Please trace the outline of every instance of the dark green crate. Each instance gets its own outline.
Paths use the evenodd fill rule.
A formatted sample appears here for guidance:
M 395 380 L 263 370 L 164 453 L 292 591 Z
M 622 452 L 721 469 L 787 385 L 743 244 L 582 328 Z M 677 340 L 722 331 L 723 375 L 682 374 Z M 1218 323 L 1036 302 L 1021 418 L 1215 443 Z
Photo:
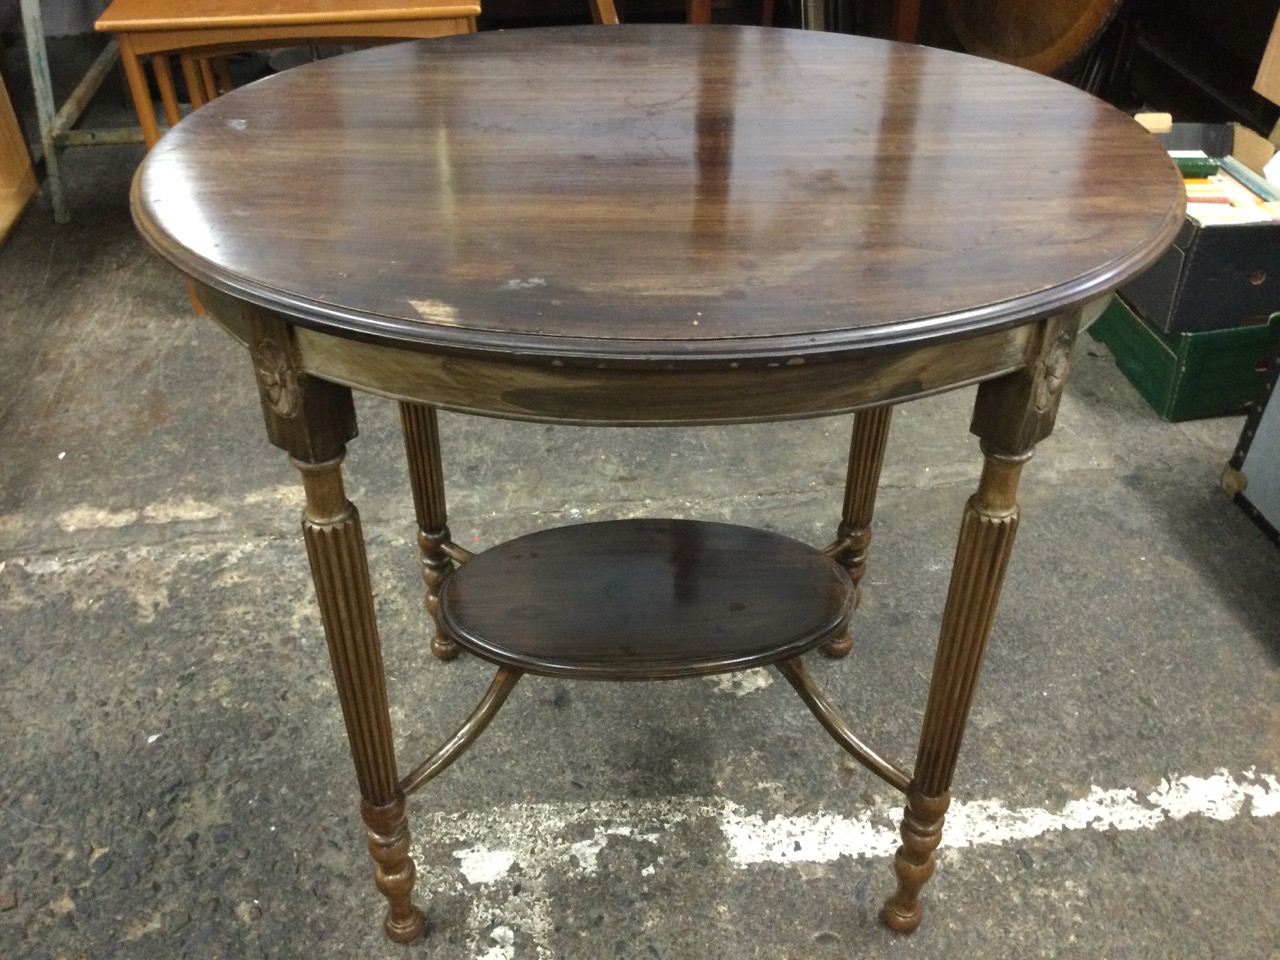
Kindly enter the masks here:
M 1175 421 L 1239 413 L 1258 396 L 1280 337 L 1280 313 L 1273 314 L 1267 323 L 1221 330 L 1166 334 L 1145 322 L 1117 295 L 1088 332 L 1110 348 L 1122 372 L 1163 419 Z

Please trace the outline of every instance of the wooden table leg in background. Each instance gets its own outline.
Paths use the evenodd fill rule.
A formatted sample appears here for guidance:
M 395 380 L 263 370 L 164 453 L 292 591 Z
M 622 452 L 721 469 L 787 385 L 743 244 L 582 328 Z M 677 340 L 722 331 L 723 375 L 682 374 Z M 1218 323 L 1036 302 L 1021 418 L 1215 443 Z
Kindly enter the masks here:
M 861 599 L 860 582 L 865 574 L 865 563 L 871 536 L 871 525 L 889 431 L 892 405 L 855 413 L 850 446 L 842 520 L 837 530 L 836 539 L 827 552 L 842 565 L 848 574 L 854 589 L 854 607 L 855 611 Z M 820 649 L 829 657 L 842 657 L 850 652 L 852 645 L 851 634 L 829 642 Z
M 206 104 L 210 100 L 205 89 L 204 77 L 197 62 L 197 55 L 190 51 L 182 51 L 179 56 L 181 67 L 188 92 L 189 101 L 193 110 L 198 109 Z
M 884 921 L 901 933 L 915 930 L 923 918 L 918 894 L 935 869 L 934 852 L 941 839 L 945 813 L 950 801 L 950 786 L 1018 522 L 1017 487 L 1021 470 L 1037 443 L 1051 432 L 1068 369 L 1080 312 L 1042 321 L 1028 368 L 980 385 L 971 429 L 981 440 L 985 461 L 979 487 L 965 508 L 947 597 L 914 772 L 907 793 L 907 803 L 901 830 L 902 844 L 894 858 L 899 887 L 883 910 Z
M 686 21 L 690 24 L 707 24 L 712 22 L 712 0 L 686 0 Z
M 158 142 L 160 134 L 157 120 L 141 58 L 135 51 L 130 37 L 122 34 L 118 39 L 121 63 L 128 83 L 147 149 L 150 150 Z
M 894 0 L 891 16 L 890 39 L 902 42 L 915 43 L 917 35 L 921 0 Z
M 4 239 L 38 189 L 26 143 L 9 99 L 2 77 L 0 77 L 0 243 Z
M 292 331 L 286 324 L 252 313 L 249 342 L 269 437 L 274 444 L 289 453 L 292 464 L 301 472 L 306 495 L 302 524 L 331 662 L 362 798 L 361 813 L 366 825 L 369 851 L 375 862 L 375 882 L 389 903 L 384 925 L 388 938 L 405 944 L 418 938 L 426 927 L 422 912 L 410 900 L 415 880 L 403 793 L 399 785 L 383 666 L 364 542 L 358 512 L 344 494 L 341 467 L 346 442 L 357 434 L 350 389 L 308 377 L 300 371 Z
M 614 0 L 589 0 L 589 6 L 594 24 L 618 25 L 619 21 Z
M 438 622 L 439 594 L 444 578 L 453 568 L 453 561 L 444 546 L 452 541 L 448 525 L 436 408 L 425 405 L 403 402 L 399 406 L 418 529 L 417 539 L 421 557 L 421 573 L 426 589 L 425 604 L 433 620 L 432 653 L 441 660 L 453 660 L 460 652 L 460 646 L 440 630 Z
M 168 54 L 160 53 L 152 56 L 150 60 L 168 125 L 171 129 L 182 119 L 172 73 L 172 69 Z

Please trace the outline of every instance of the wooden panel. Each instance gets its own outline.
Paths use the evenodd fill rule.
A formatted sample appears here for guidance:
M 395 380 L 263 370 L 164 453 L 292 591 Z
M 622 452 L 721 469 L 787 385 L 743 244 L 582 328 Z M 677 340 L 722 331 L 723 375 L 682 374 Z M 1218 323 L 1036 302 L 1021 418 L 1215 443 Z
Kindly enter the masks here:
M 1016 370 L 1026 362 L 1027 327 L 976 336 L 957 344 L 933 344 L 860 356 L 845 362 L 752 365 L 696 371 L 684 369 L 621 369 L 507 362 L 448 356 L 346 340 L 298 327 L 297 338 L 304 368 L 326 379 L 404 400 L 427 402 L 447 409 L 544 422 L 615 425 L 740 423 L 838 414 L 885 403 L 906 401 Z M 210 309 L 221 323 L 228 313 L 211 303 Z M 237 330 L 234 312 L 227 329 Z
M 1280 14 L 1273 25 L 1255 81 L 1253 89 L 1273 103 L 1280 104 Z
M 253 49 L 303 45 L 318 41 L 335 44 L 367 44 L 383 41 L 431 38 L 474 32 L 474 20 L 467 17 L 420 20 L 390 20 L 332 24 L 298 24 L 221 27 L 214 26 L 160 31 L 121 32 L 117 38 L 127 43 L 136 55 L 178 51 L 198 51 L 202 54 L 229 53 Z
M 720 523 L 650 519 L 599 522 L 544 530 L 500 545 L 470 560 L 446 580 L 441 597 L 441 625 L 458 643 L 491 660 L 540 673 L 596 679 L 631 680 L 692 676 L 763 665 L 800 654 L 844 630 L 852 607 L 852 587 L 842 568 L 816 550 L 778 534 Z
M 1049 4 L 1040 0 L 945 0 L 948 19 L 964 47 L 970 52 L 1045 73 L 1057 71 L 1087 49 L 1112 19 L 1124 0 L 1057 0 Z
M 37 189 L 37 183 L 34 176 L 28 151 L 2 79 L 0 77 L 0 242 L 4 239 Z
M 326 24 L 383 20 L 403 20 L 477 16 L 481 10 L 478 0 L 417 0 L 413 2 L 397 2 L 390 0 L 240 0 L 114 0 L 97 20 L 96 28 L 101 31 L 139 31 L 193 28 L 299 24 Z
M 855 37 L 712 24 L 694 31 L 672 24 L 506 31 L 382 48 L 308 65 L 234 92 L 192 115 L 146 158 L 136 210 L 142 231 L 181 269 L 214 287 L 263 303 L 312 326 L 454 353 L 687 365 L 775 360 L 782 363 L 925 340 L 950 341 L 1048 314 L 1108 291 L 1153 260 L 1181 224 L 1185 191 L 1166 153 L 1132 119 L 1075 89 L 989 60 Z

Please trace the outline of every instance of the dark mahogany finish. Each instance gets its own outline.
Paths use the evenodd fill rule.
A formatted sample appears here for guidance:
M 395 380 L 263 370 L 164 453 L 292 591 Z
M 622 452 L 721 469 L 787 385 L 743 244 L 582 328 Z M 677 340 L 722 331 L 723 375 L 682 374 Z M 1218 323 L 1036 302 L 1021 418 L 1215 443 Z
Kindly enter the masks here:
M 186 119 L 150 153 L 135 183 L 134 216 L 149 242 L 191 279 L 213 318 L 249 347 L 269 435 L 303 473 L 304 531 L 390 938 L 407 943 L 422 934 L 403 798 L 448 767 L 483 731 L 525 671 L 620 680 L 682 676 L 773 662 L 840 746 L 907 797 L 885 922 L 906 933 L 921 924 L 920 892 L 934 870 L 960 748 L 1019 520 L 1017 482 L 1037 443 L 1051 432 L 1079 330 L 1114 288 L 1159 256 L 1183 222 L 1184 186 L 1161 147 L 1129 118 L 1060 82 L 962 55 L 843 36 L 735 27 L 632 26 L 488 33 L 370 51 L 297 69 L 227 95 Z M 436 408 L 567 423 L 646 424 L 765 421 L 855 411 L 849 478 L 835 540 L 820 553 L 776 535 L 689 521 L 627 521 L 547 531 L 475 556 L 450 538 Z M 972 431 L 981 441 L 984 472 L 964 511 L 914 763 L 909 771 L 873 749 L 810 676 L 798 655 L 817 646 L 834 656 L 850 648 L 843 632 L 864 571 L 892 404 L 977 382 Z M 463 644 L 500 663 L 488 693 L 451 738 L 403 777 L 398 767 L 360 516 L 344 492 L 340 463 L 355 426 L 351 387 L 400 399 L 427 609 L 438 620 L 433 652 L 447 659 Z
M 138 181 L 137 215 L 143 232 L 188 275 L 229 293 L 285 312 L 300 324 L 434 349 L 596 363 L 799 362 L 854 348 L 960 335 L 1064 308 L 1108 290 L 1164 247 L 1181 220 L 1177 174 L 1157 143 L 1118 111 L 1056 81 L 964 55 L 845 36 L 739 27 L 628 26 L 517 31 L 449 38 L 368 51 L 287 72 L 221 98 L 186 120 L 151 153 Z
M 543 530 L 494 547 L 461 567 L 447 580 L 441 598 L 441 625 L 463 646 L 488 659 L 531 672 L 588 679 L 636 680 L 684 677 L 757 667 L 799 655 L 845 631 L 852 605 L 852 586 L 839 565 L 814 549 L 775 533 L 721 523 L 655 519 L 590 523 Z

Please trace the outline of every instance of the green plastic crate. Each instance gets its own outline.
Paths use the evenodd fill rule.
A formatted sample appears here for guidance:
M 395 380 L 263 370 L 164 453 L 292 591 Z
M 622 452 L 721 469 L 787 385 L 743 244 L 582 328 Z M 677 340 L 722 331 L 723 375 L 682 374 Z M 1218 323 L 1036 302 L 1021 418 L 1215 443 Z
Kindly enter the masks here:
M 1089 329 L 1091 336 L 1109 346 L 1122 372 L 1163 419 L 1176 421 L 1241 413 L 1259 394 L 1280 338 L 1280 313 L 1272 314 L 1267 323 L 1221 330 L 1165 334 L 1142 319 L 1122 298 L 1116 295 L 1100 318 Z

